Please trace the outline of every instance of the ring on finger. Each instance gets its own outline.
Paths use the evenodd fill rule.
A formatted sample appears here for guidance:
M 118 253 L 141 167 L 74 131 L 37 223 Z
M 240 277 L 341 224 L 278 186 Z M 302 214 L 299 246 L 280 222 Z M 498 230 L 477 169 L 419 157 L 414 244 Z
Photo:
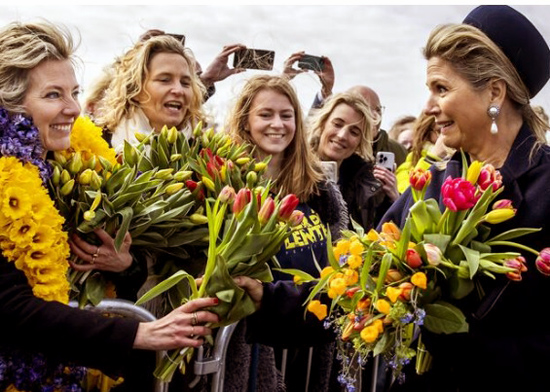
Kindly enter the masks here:
M 197 312 L 193 312 L 192 314 L 192 318 L 191 323 L 192 326 L 197 325 L 198 321 L 198 317 Z
M 190 336 L 192 339 L 195 335 L 194 330 L 195 332 L 195 326 L 192 326 L 192 328 Z
M 97 255 L 95 254 L 92 255 L 91 264 L 94 264 L 97 258 Z

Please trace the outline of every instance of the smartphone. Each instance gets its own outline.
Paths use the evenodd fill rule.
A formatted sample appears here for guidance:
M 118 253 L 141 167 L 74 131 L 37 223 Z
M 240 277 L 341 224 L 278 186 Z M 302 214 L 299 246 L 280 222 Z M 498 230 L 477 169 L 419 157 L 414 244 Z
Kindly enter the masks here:
M 336 183 L 338 182 L 338 174 L 337 163 L 334 161 L 321 161 L 321 166 L 324 173 L 327 179 Z
M 185 39 L 186 39 L 185 35 L 181 34 L 174 34 L 169 33 L 165 34 L 168 35 L 178 40 L 184 47 L 185 45 Z
M 270 50 L 250 49 L 242 49 L 234 53 L 233 66 L 235 68 L 257 69 L 260 70 L 272 70 L 274 62 L 275 52 Z
M 323 71 L 324 69 L 324 60 L 322 57 L 310 55 L 308 54 L 304 54 L 298 62 L 298 67 L 302 69 L 307 69 L 317 71 Z
M 385 151 L 379 151 L 377 154 L 375 164 L 384 167 L 393 172 L 394 170 L 395 161 L 395 157 L 394 153 Z

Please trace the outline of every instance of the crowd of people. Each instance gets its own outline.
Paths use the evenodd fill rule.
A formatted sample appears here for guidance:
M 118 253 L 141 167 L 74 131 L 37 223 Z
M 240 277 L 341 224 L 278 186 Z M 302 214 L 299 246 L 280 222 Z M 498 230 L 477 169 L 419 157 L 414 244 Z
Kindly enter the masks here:
M 342 92 L 333 91 L 336 71 L 329 58 L 323 57 L 324 68 L 315 71 L 321 86 L 305 116 L 291 80 L 306 71 L 295 66 L 305 52 L 294 53 L 285 61 L 282 74 L 260 74 L 250 77 L 239 93 L 224 126 L 236 143 L 248 142 L 256 159 L 271 157 L 265 175 L 275 183 L 274 191 L 298 196 L 304 217 L 303 231 L 318 225 L 317 237 L 303 244 L 285 242 L 276 257 L 281 266 L 319 276 L 318 266 L 328 265 L 327 240 L 337 241 L 343 230 L 359 225 L 367 231 L 389 221 L 402 225 L 413 202 L 407 178 L 413 168 L 431 169 L 433 179 L 427 193 L 439 200 L 442 181 L 461 172 L 461 149 L 469 158 L 493 164 L 502 174 L 505 198 L 513 201 L 518 213 L 498 231 L 520 226 L 541 227 L 541 232 L 529 235 L 527 245 L 540 250 L 548 243 L 550 206 L 544 195 L 550 170 L 550 149 L 545 138 L 550 129 L 544 108 L 531 106 L 531 100 L 550 78 L 550 51 L 543 37 L 523 15 L 508 6 L 479 6 L 460 23 L 435 27 L 424 47 L 429 97 L 422 114 L 401 116 L 387 133 L 381 126 L 384 108 L 376 91 L 365 85 L 351 86 Z M 34 23 L 13 22 L 0 30 L 0 105 L 6 115 L 0 119 L 1 158 L 14 157 L 41 167 L 49 154 L 68 148 L 71 128 L 77 116 L 86 114 L 103 129 L 104 137 L 118 153 L 126 142 L 136 144 L 135 132 L 159 132 L 163 126 L 175 127 L 189 139 L 197 123 L 210 121 L 202 106 L 215 92 L 215 84 L 245 69 L 229 67 L 229 57 L 246 46 L 239 44 L 227 45 L 204 70 L 181 39 L 157 29 L 145 32 L 132 47 L 112 61 L 96 79 L 81 108 L 75 68 L 73 37 L 62 27 L 43 21 Z M 59 362 L 69 362 L 124 376 L 127 381 L 114 390 L 152 390 L 152 376 L 136 373 L 140 361 L 151 361 L 148 351 L 200 346 L 213 331 L 207 325 L 220 321 L 217 315 L 205 309 L 217 305 L 217 298 L 195 299 L 174 310 L 150 307 L 158 320 L 149 322 L 107 317 L 36 296 L 30 278 L 17 266 L 13 249 L 3 243 L 0 266 L 0 391 L 15 383 L 4 365 L 23 358 L 32 362 L 38 354 Z M 469 333 L 456 336 L 429 336 L 426 343 L 434 357 L 434 368 L 423 377 L 410 372 L 404 385 L 385 382 L 382 368 L 378 391 L 422 390 L 427 391 L 546 390 L 545 370 L 550 332 L 544 323 L 528 322 L 529 316 L 546 314 L 543 300 L 548 281 L 530 270 L 518 286 L 496 280 L 484 297 L 460 302 L 471 325 Z M 303 302 L 309 294 L 308 285 L 296 286 L 288 275 L 274 271 L 275 282 L 262 284 L 244 276 L 236 280 L 256 302 L 257 312 L 240 322 L 227 352 L 225 390 L 292 391 L 335 391 L 344 388 L 337 382 L 338 360 L 335 351 L 335 336 L 310 314 L 304 319 Z M 113 275 L 120 297 L 134 302 L 158 274 L 160 258 L 134 251 L 129 233 L 119 251 L 106 231 L 96 229 L 101 245 L 92 245 L 74 234 L 63 241 L 85 263 L 69 265 L 79 271 L 100 270 Z M 37 132 L 34 138 L 20 137 L 21 152 L 3 146 L 17 115 L 31 120 Z M 6 223 L 16 207 L 9 202 L 0 207 L 0 240 L 13 235 Z M 379 153 L 390 153 L 395 162 L 389 168 L 376 161 Z M 372 373 L 363 371 L 361 389 L 370 390 Z M 35 161 L 25 159 L 24 148 L 41 152 Z M 173 389 L 189 388 L 181 381 L 174 381 Z M 56 256 L 60 265 L 68 263 L 61 252 Z M 286 364 L 285 378 L 280 374 L 284 356 Z M 3 176 L 9 166 L 2 162 Z

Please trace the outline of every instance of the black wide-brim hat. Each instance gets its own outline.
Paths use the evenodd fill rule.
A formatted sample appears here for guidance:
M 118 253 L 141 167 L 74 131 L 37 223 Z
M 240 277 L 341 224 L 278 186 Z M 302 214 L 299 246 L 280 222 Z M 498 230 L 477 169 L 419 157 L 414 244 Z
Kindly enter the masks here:
M 476 8 L 467 15 L 463 22 L 476 27 L 482 31 L 495 43 L 499 46 L 515 67 L 527 88 L 532 99 L 544 86 L 550 77 L 550 49 L 541 34 L 531 22 L 522 14 L 509 6 L 499 5 L 484 5 Z

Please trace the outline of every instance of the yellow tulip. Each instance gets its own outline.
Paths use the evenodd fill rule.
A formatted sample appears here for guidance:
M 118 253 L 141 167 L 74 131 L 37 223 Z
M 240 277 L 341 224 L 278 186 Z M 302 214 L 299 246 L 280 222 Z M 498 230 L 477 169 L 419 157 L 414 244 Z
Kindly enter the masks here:
M 488 213 L 484 216 L 483 220 L 491 224 L 497 224 L 505 221 L 510 219 L 514 217 L 516 213 L 516 209 L 508 208 L 499 209 L 493 210 Z
M 472 162 L 467 171 L 467 175 L 466 179 L 473 185 L 475 185 L 476 184 L 480 173 L 483 166 L 482 162 L 476 160 L 476 161 Z

